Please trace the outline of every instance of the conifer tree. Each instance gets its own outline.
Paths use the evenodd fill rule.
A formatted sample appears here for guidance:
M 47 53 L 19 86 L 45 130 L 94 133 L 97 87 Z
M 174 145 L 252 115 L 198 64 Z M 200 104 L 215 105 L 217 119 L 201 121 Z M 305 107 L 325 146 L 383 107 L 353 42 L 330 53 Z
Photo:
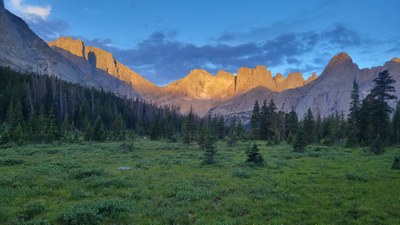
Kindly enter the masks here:
M 195 129 L 194 120 L 195 118 L 194 113 L 192 107 L 191 107 L 189 112 L 187 116 L 186 116 L 182 127 L 183 139 L 183 143 L 186 144 L 187 144 L 188 148 L 189 148 L 192 141 L 193 141 Z
M 267 105 L 266 101 L 265 99 L 261 108 L 259 120 L 259 139 L 263 140 L 267 140 L 270 138 L 269 133 L 270 135 L 269 129 L 271 129 L 270 124 L 270 111 L 268 106 Z
M 92 139 L 96 141 L 104 141 L 106 137 L 106 131 L 105 131 L 100 117 L 98 117 L 95 122 L 92 132 Z
M 256 144 L 255 144 L 251 147 L 253 148 L 249 148 L 246 153 L 247 157 L 247 162 L 249 163 L 253 163 L 258 166 L 259 166 L 263 165 L 264 161 L 264 160 L 263 156 L 259 153 L 259 150 Z
M 57 127 L 55 123 L 56 123 L 55 118 L 55 116 L 52 109 L 51 109 L 49 113 L 47 123 L 46 140 L 49 144 L 50 143 L 54 142 L 57 136 Z
M 306 136 L 304 128 L 302 124 L 299 124 L 297 130 L 293 146 L 293 150 L 296 152 L 304 152 L 305 148 L 307 145 L 307 136 Z
M 119 112 L 115 117 L 111 127 L 112 128 L 113 136 L 119 140 L 123 140 L 125 137 L 125 123 L 121 114 Z
M 215 156 L 217 152 L 217 150 L 214 145 L 214 141 L 211 135 L 207 135 L 207 136 L 205 140 L 204 147 L 205 152 L 204 153 L 205 159 L 205 163 L 210 164 L 211 164 L 215 163 Z
M 252 112 L 251 119 L 250 124 L 251 122 L 251 127 L 252 135 L 254 139 L 258 139 L 259 138 L 260 122 L 260 109 L 258 101 L 256 101 Z
M 290 113 L 285 116 L 286 137 L 288 143 L 292 143 L 296 134 L 298 125 L 298 117 L 296 112 L 292 110 Z
M 393 85 L 396 82 L 391 76 L 387 70 L 379 73 L 378 77 L 373 80 L 375 84 L 374 88 L 371 91 L 371 95 L 376 99 L 375 104 L 373 108 L 373 116 L 376 123 L 376 130 L 383 143 L 386 143 L 389 132 L 389 115 L 393 110 L 389 105 L 387 101 L 394 100 L 398 98 L 392 94 L 396 91 Z
M 353 90 L 352 90 L 350 106 L 348 118 L 348 141 L 347 145 L 349 146 L 353 146 L 358 143 L 359 143 L 359 136 L 360 130 L 359 126 L 361 109 L 361 104 L 359 96 L 359 87 L 355 77 L 354 79 L 353 84 Z
M 392 126 L 392 143 L 396 144 L 400 144 L 400 102 L 397 102 L 396 110 L 394 116 L 393 115 Z
M 309 108 L 307 112 L 303 121 L 304 131 L 305 131 L 306 143 L 307 145 L 313 143 L 315 140 L 315 123 L 313 114 L 310 108 Z

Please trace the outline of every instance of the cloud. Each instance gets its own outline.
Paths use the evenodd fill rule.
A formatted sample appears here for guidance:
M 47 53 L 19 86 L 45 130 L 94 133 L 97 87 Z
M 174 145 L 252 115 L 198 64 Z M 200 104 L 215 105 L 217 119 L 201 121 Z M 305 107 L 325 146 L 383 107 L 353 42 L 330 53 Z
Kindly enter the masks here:
M 35 21 L 39 19 L 42 20 L 47 20 L 47 19 L 51 12 L 52 8 L 52 7 L 48 5 L 44 6 L 40 6 L 28 4 L 24 3 L 24 0 L 10 0 L 10 5 L 13 11 L 14 11 L 18 14 L 25 19 Z
M 46 41 L 54 40 L 55 39 L 61 36 L 65 36 L 69 28 L 69 24 L 66 21 L 62 20 L 42 20 L 40 19 L 33 22 L 32 21 L 28 21 L 28 23 L 31 29 L 39 36 Z
M 254 67 L 258 65 L 264 65 L 280 72 L 301 71 L 307 73 L 320 72 L 328 61 L 331 55 L 350 48 L 356 46 L 357 48 L 365 43 L 358 33 L 341 24 L 337 24 L 324 31 L 294 32 L 289 32 L 259 41 L 251 41 L 239 43 L 214 42 L 202 45 L 196 45 L 178 40 L 178 33 L 158 31 L 138 43 L 134 48 L 126 49 L 117 48 L 110 39 L 98 40 L 100 39 L 91 40 L 87 43 L 107 50 L 113 53 L 116 59 L 157 84 L 166 84 L 184 76 L 194 69 L 199 68 L 205 69 L 212 73 L 216 73 L 220 69 L 235 73 L 241 66 Z M 318 60 L 314 56 L 321 56 Z

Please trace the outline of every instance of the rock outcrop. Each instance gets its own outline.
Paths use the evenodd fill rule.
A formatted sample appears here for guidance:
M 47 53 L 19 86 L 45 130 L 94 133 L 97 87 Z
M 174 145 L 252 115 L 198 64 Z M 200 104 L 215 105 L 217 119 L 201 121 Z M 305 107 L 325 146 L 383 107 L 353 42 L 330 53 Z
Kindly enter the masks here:
M 273 99 L 276 105 L 278 110 L 289 112 L 293 109 L 302 117 L 310 107 L 315 116 L 326 117 L 335 113 L 347 115 L 349 108 L 353 80 L 356 79 L 360 87 L 360 95 L 361 99 L 365 98 L 374 85 L 373 80 L 378 74 L 384 70 L 388 70 L 395 80 L 399 80 L 394 85 L 397 90 L 400 90 L 400 63 L 396 60 L 392 60 L 388 62 L 383 66 L 366 69 L 360 69 L 346 53 L 341 53 L 333 57 L 321 75 L 316 80 L 314 75 L 306 81 L 307 85 L 297 88 L 287 90 L 280 93 L 272 91 L 266 88 L 260 87 L 230 99 L 210 110 L 210 114 L 219 114 L 227 117 L 238 116 L 245 124 L 249 121 L 252 109 L 256 100 L 261 101 Z M 276 80 L 283 80 L 279 76 Z M 399 91 L 395 95 L 400 96 Z M 394 102 L 391 102 L 392 106 L 394 106 Z
M 138 74 L 116 60 L 112 54 L 112 53 L 106 51 L 95 47 L 85 46 L 84 42 L 79 39 L 75 40 L 69 37 L 63 37 L 48 43 L 53 49 L 79 66 L 81 70 L 93 77 L 106 76 L 110 76 L 127 84 L 137 93 L 139 97 L 152 99 L 156 95 L 160 94 L 160 88 L 148 81 Z
M 99 74 L 95 76 L 75 61 L 65 56 L 65 54 L 60 54 L 51 48 L 47 44 L 36 35 L 22 19 L 14 15 L 3 7 L 0 7 L 0 66 L 7 66 L 14 70 L 24 72 L 31 72 L 39 74 L 45 74 L 50 76 L 54 76 L 66 81 L 83 85 L 99 88 L 110 91 L 122 96 L 131 97 L 136 97 L 139 95 L 133 90 L 131 85 L 117 78 L 109 76 L 108 74 Z M 74 48 L 78 49 L 80 43 L 75 41 Z M 78 51 L 74 51 L 74 54 L 82 54 Z
M 217 75 L 214 76 L 206 71 L 197 69 L 190 72 L 187 76 L 164 87 L 163 90 L 174 95 L 179 95 L 191 99 L 209 99 L 220 100 L 232 98 L 233 96 L 242 94 L 258 87 L 263 87 L 274 92 L 282 92 L 286 90 L 301 87 L 318 78 L 316 74 L 313 74 L 306 82 L 300 72 L 290 73 L 287 78 L 283 77 L 279 72 L 274 78 L 270 71 L 264 66 L 259 66 L 255 68 L 249 68 L 245 67 L 238 69 L 237 76 L 225 71 L 218 71 Z
M 306 85 L 316 80 L 318 77 L 316 73 L 314 73 L 305 81 L 305 85 Z

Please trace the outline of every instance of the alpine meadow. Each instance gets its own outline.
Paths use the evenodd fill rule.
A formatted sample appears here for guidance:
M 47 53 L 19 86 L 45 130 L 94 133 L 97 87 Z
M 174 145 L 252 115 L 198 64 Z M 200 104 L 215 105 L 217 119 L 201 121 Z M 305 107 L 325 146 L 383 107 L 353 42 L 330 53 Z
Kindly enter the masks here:
M 384 0 L 380 2 L 313 0 L 301 3 L 291 0 L 268 2 L 259 0 L 223 2 L 213 1 L 154 0 L 148 1 L 123 0 L 113 3 L 101 0 L 95 2 L 14 0 L 0 0 L 0 225 L 48 225 L 213 224 L 269 224 L 273 225 L 294 224 L 372 224 L 400 224 L 400 61 L 400 29 L 400 20 L 386 20 L 398 14 L 400 3 L 394 0 Z

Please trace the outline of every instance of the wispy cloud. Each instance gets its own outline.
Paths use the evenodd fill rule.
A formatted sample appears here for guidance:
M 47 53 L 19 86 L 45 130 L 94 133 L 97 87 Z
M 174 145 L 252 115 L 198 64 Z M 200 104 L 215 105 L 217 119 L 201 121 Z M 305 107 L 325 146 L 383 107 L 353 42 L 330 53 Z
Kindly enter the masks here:
M 94 45 L 112 52 L 117 59 L 158 84 L 165 84 L 181 77 L 189 73 L 191 69 L 199 68 L 206 69 L 215 74 L 220 68 L 235 73 L 237 69 L 243 66 L 252 67 L 259 65 L 264 65 L 278 72 L 283 72 L 302 71 L 308 74 L 312 72 L 320 72 L 333 54 L 353 47 L 362 48 L 366 42 L 357 32 L 341 24 L 334 24 L 330 28 L 323 31 L 295 32 L 289 32 L 259 41 L 251 41 L 240 43 L 213 42 L 212 44 L 199 45 L 183 42 L 178 40 L 178 34 L 171 35 L 167 32 L 159 31 L 154 33 L 144 40 L 140 42 L 133 48 L 127 49 L 123 49 L 115 47 L 110 39 L 101 40 L 97 39 L 89 41 L 87 45 Z M 320 57 L 317 63 L 315 59 L 315 55 L 324 55 L 324 57 Z
M 24 0 L 10 0 L 9 2 L 12 10 L 18 14 L 25 19 L 32 21 L 41 20 L 47 20 L 48 17 L 51 13 L 52 7 L 49 5 L 41 6 L 29 4 L 25 3 Z

